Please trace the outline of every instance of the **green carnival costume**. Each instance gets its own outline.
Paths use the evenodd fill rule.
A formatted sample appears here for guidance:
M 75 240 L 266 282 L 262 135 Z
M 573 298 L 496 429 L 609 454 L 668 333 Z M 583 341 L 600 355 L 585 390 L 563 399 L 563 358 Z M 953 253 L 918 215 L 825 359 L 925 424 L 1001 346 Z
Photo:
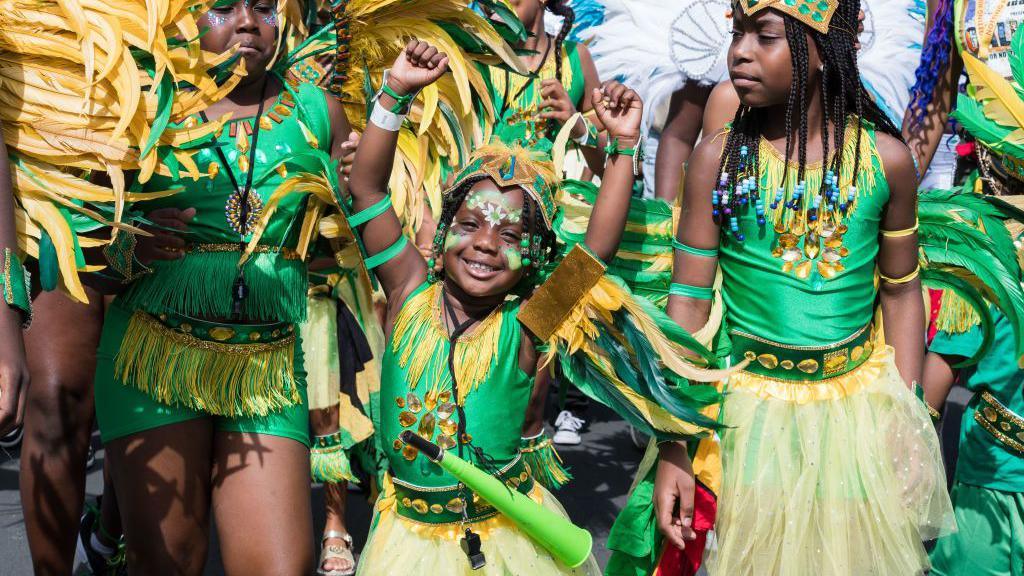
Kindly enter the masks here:
M 959 453 L 952 496 L 959 532 L 940 539 L 932 553 L 932 574 L 943 576 L 976 574 L 1018 576 L 1024 573 L 1024 415 L 1024 372 L 1015 363 L 1014 329 L 1005 316 L 993 309 L 995 321 L 993 345 L 978 364 L 964 370 L 962 380 L 973 395 L 963 416 L 959 439 Z M 955 357 L 971 357 L 981 348 L 985 337 L 978 316 L 971 314 L 957 318 L 958 304 L 946 294 L 939 312 L 938 331 L 929 348 L 932 352 Z
M 700 413 L 719 399 L 713 387 L 692 385 L 686 378 L 710 381 L 725 373 L 703 369 L 713 359 L 697 342 L 646 301 L 634 297 L 622 283 L 605 274 L 605 266 L 580 246 L 569 252 L 527 303 L 513 295 L 453 346 L 442 322 L 442 283 L 426 283 L 407 298 L 397 316 L 383 361 L 381 437 L 391 465 L 390 484 L 378 505 L 371 536 L 361 558 L 360 571 L 367 574 L 394 573 L 470 574 L 472 569 L 459 542 L 468 527 L 480 537 L 487 563 L 484 574 L 598 574 L 593 560 L 574 570 L 558 563 L 540 544 L 532 541 L 509 520 L 398 438 L 403 431 L 411 431 L 465 458 L 550 510 L 565 515 L 556 501 L 535 479 L 538 472 L 522 455 L 519 436 L 534 380 L 518 367 L 522 338 L 533 338 L 534 346 L 560 365 L 566 377 L 592 397 L 612 407 L 633 425 L 660 438 L 696 437 L 716 424 Z M 538 171 L 527 153 L 496 146 L 479 150 L 455 181 L 452 190 L 486 178 L 509 185 L 519 185 L 538 202 L 546 227 L 554 224 L 556 214 L 550 172 Z M 533 259 L 536 245 L 528 244 L 523 250 Z M 684 348 L 701 352 L 698 358 L 684 352 Z
M 965 574 L 1018 575 L 1024 573 L 1024 548 L 1021 544 L 1024 527 L 1024 437 L 1024 399 L 1019 366 L 1021 317 L 1012 310 L 992 310 L 976 300 L 948 290 L 942 296 L 937 325 L 938 331 L 929 350 L 945 355 L 969 357 L 962 379 L 974 394 L 963 418 L 955 485 L 952 494 L 959 532 L 941 539 L 931 555 L 934 574 L 945 576 Z M 947 27 L 952 26 L 954 49 L 961 54 L 968 77 L 968 90 L 959 95 L 953 117 L 977 145 L 979 169 L 968 177 L 965 187 L 1000 195 L 1024 192 L 1024 140 L 1020 139 L 1024 121 L 1024 100 L 1021 96 L 1021 80 L 1024 73 L 1024 37 L 1017 28 L 1024 17 L 1024 8 L 1017 3 L 957 0 L 951 5 Z M 1012 241 L 1001 224 L 986 222 L 972 214 L 963 219 L 1003 245 Z M 997 207 L 1010 208 L 1000 200 L 1017 201 L 1016 195 L 991 200 Z M 1005 302 L 1015 294 L 997 295 L 996 302 Z M 934 42 L 942 48 L 945 37 Z
M 555 54 L 552 49 L 554 42 L 550 41 L 539 67 L 529 75 L 520 75 L 506 67 L 488 66 L 479 66 L 494 109 L 493 125 L 485 124 L 483 128 L 490 141 L 499 141 L 511 146 L 516 145 L 547 154 L 551 153 L 554 142 L 554 135 L 560 127 L 553 127 L 549 121 L 537 118 L 541 100 L 541 84 L 546 80 L 556 79 L 556 58 L 561 58 L 561 82 L 577 111 L 583 103 L 585 86 L 585 81 L 577 42 L 564 41 L 561 54 Z M 485 119 L 487 115 L 481 109 L 480 118 Z
M 190 225 L 189 246 L 180 260 L 153 262 L 152 272 L 139 277 L 112 303 L 103 328 L 96 379 L 97 412 L 104 441 L 205 415 L 215 415 L 221 428 L 284 436 L 309 444 L 304 375 L 296 325 L 306 318 L 307 271 L 304 258 L 324 201 L 333 201 L 333 166 L 323 148 L 332 141 L 325 92 L 315 86 L 284 80 L 281 95 L 259 118 L 233 119 L 212 143 L 217 147 L 202 147 L 194 156 L 207 178 L 176 180 L 185 190 L 169 198 L 137 204 L 135 208 L 145 212 L 162 207 L 195 207 L 196 214 Z M 298 184 L 319 185 L 318 199 L 287 192 Z M 149 185 L 166 188 L 170 182 L 159 176 Z M 252 187 L 247 195 L 237 184 L 251 178 Z M 191 116 L 184 126 L 197 125 L 199 120 Z

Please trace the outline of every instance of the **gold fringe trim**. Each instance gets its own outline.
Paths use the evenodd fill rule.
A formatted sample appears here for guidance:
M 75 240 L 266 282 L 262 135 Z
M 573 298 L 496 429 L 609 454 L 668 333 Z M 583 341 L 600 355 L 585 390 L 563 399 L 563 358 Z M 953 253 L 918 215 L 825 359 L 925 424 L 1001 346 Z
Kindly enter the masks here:
M 393 352 L 399 356 L 399 365 L 408 371 L 409 386 L 412 391 L 425 376 L 430 386 L 429 391 L 438 394 L 451 380 L 448 370 L 448 355 L 444 350 L 449 337 L 441 321 L 441 284 L 434 284 L 408 299 L 396 320 L 392 337 Z M 467 395 L 487 379 L 492 366 L 498 357 L 500 336 L 505 304 L 493 312 L 474 329 L 460 338 L 455 349 L 455 369 L 459 387 L 458 404 L 463 405 Z
M 939 310 L 936 321 L 937 330 L 953 334 L 962 334 L 981 324 L 981 319 L 973 308 L 962 298 L 953 291 L 948 289 L 943 291 Z
M 825 173 L 823 161 L 806 165 L 804 175 L 805 191 L 802 197 L 802 207 L 798 213 L 784 207 L 792 198 L 798 183 L 799 164 L 791 160 L 787 162 L 783 154 L 762 137 L 759 150 L 760 189 L 764 200 L 766 220 L 779 230 L 798 230 L 807 223 L 807 213 L 812 206 L 811 201 L 821 186 Z M 847 127 L 840 174 L 838 174 L 840 195 L 839 203 L 850 202 L 848 213 L 854 212 L 859 195 L 871 193 L 875 186 L 875 172 L 872 159 L 878 155 L 876 145 L 868 132 L 859 126 L 855 120 Z M 810 225 L 820 227 L 827 223 L 840 224 L 843 216 L 838 209 L 826 212 L 823 201 L 818 214 L 818 220 Z M 854 166 L 858 153 L 860 172 L 856 177 L 857 195 L 851 198 L 848 191 L 855 179 Z M 771 207 L 777 190 L 781 187 L 784 191 L 783 199 L 775 209 Z M 861 130 L 861 147 L 857 148 L 857 130 Z M 782 180 L 788 166 L 785 186 Z
M 115 361 L 115 376 L 124 383 L 146 393 L 162 404 L 182 406 L 215 415 L 232 417 L 247 416 L 263 416 L 300 403 L 302 399 L 294 380 L 294 352 L 295 336 L 291 335 L 274 343 L 230 344 L 206 341 L 168 328 L 146 313 L 137 310 L 130 320 Z

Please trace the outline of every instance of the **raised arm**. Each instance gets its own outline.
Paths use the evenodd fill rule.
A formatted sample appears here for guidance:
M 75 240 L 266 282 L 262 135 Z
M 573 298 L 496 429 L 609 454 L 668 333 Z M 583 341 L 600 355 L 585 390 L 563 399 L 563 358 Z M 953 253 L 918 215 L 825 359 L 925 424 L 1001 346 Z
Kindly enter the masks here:
M 22 336 L 23 311 L 13 305 L 18 299 L 6 297 L 16 295 L 14 287 L 6 284 L 15 274 L 22 274 L 22 270 L 12 258 L 18 248 L 14 216 L 13 193 L 11 187 L 11 178 L 6 147 L 0 135 L 0 256 L 5 267 L 4 282 L 4 305 L 0 305 L 0 435 L 4 434 L 20 422 L 24 408 L 24 394 L 29 378 Z M 18 305 L 26 305 L 25 300 Z
M 400 126 L 412 95 L 441 77 L 447 70 L 447 56 L 425 42 L 413 40 L 395 61 L 359 144 L 349 178 L 349 191 L 352 197 L 352 211 L 354 215 L 371 215 L 376 211 L 375 207 L 387 206 L 386 210 L 368 220 L 361 227 L 361 234 L 368 256 L 367 265 L 373 267 L 391 306 L 400 306 L 408 294 L 428 278 L 426 262 L 413 245 L 405 241 L 401 224 L 393 208 L 388 205 L 388 183 L 392 168 Z
M 694 149 L 702 128 L 704 111 L 712 89 L 690 82 L 672 95 L 667 119 L 660 138 L 655 165 L 656 197 L 673 203 L 681 188 L 685 165 Z
M 921 380 L 925 348 L 925 315 L 919 271 L 917 225 L 917 200 L 914 167 L 910 152 L 903 143 L 890 136 L 878 134 L 878 147 L 885 169 L 890 195 L 881 223 L 880 246 L 878 260 L 878 267 L 881 278 L 879 291 L 886 342 L 895 348 L 896 364 L 902 377 L 908 386 Z
M 925 47 L 922 54 L 926 55 L 931 52 L 929 65 L 937 66 L 934 86 L 919 86 L 920 91 L 928 91 L 928 94 L 912 95 L 916 103 L 921 96 L 927 104 L 923 112 L 923 119 L 916 116 L 921 112 L 913 106 L 906 112 L 902 128 L 904 137 L 917 163 L 917 171 L 918 179 L 923 178 L 937 150 L 946 127 L 950 112 L 956 99 L 958 79 L 963 70 L 963 63 L 951 40 L 948 46 L 943 42 L 929 43 L 928 39 L 936 26 L 951 26 L 948 15 L 938 13 L 945 3 L 937 0 L 928 0 L 928 21 L 926 27 Z M 949 11 L 952 7 L 944 6 Z M 926 65 L 922 59 L 922 66 Z
M 711 291 L 715 278 L 718 264 L 717 253 L 720 241 L 720 228 L 712 218 L 712 191 L 715 185 L 724 137 L 720 134 L 703 139 L 691 155 L 686 176 L 679 223 L 676 237 L 672 284 L 666 312 L 679 326 L 694 334 L 706 324 L 711 310 Z
M 597 200 L 592 213 L 585 238 L 586 245 L 596 256 L 606 262 L 610 261 L 618 250 L 626 222 L 635 176 L 634 163 L 639 164 L 639 157 L 634 154 L 640 145 L 639 134 L 643 104 L 638 95 L 632 90 L 617 82 L 609 81 L 600 89 L 593 89 L 592 98 L 597 117 L 608 132 L 611 142 L 609 146 L 610 150 Z

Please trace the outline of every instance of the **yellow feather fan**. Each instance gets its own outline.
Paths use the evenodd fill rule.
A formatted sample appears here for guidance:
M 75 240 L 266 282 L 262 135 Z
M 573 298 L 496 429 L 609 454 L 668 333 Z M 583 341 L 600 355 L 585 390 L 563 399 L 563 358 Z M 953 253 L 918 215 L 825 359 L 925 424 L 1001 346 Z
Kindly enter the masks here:
M 77 274 L 85 269 L 79 248 L 98 244 L 95 238 L 84 237 L 78 229 L 102 225 L 125 228 L 121 221 L 125 202 L 143 197 L 125 193 L 125 171 L 135 171 L 138 182 L 147 182 L 154 172 L 167 173 L 162 160 L 172 156 L 188 175 L 199 176 L 188 153 L 176 147 L 221 128 L 219 121 L 189 129 L 168 129 L 168 125 L 201 110 L 230 91 L 245 70 L 240 61 L 226 82 L 215 82 L 210 70 L 226 62 L 230 55 L 213 55 L 199 50 L 197 20 L 209 3 L 202 0 L 0 0 L 0 120 L 12 167 L 19 250 L 39 258 L 45 286 L 47 269 L 58 267 L 63 289 L 80 302 L 87 299 Z M 109 174 L 110 187 L 90 183 L 86 178 L 90 170 Z
M 392 200 L 409 233 L 419 230 L 426 206 L 439 216 L 445 166 L 456 171 L 464 162 L 480 125 L 478 113 L 493 119 L 493 108 L 481 74 L 473 61 L 503 62 L 512 69 L 525 73 L 525 66 L 489 21 L 471 9 L 469 0 L 340 0 L 334 9 L 335 21 L 327 23 L 333 33 L 316 35 L 318 41 L 308 43 L 292 55 L 292 73 L 300 79 L 317 82 L 326 87 L 332 81 L 332 68 L 336 63 L 333 50 L 325 52 L 327 46 L 335 46 L 335 29 L 344 29 L 343 45 L 347 44 L 347 58 L 339 64 L 345 68 L 333 77 L 342 81 L 333 89 L 341 99 L 354 130 L 363 131 L 368 116 L 367 87 L 374 91 L 380 86 L 383 71 L 389 67 L 407 43 L 414 38 L 428 42 L 448 55 L 451 73 L 425 89 L 414 102 L 406 124 L 399 137 L 398 150 L 390 181 Z M 471 54 L 457 40 L 452 30 L 471 38 L 490 51 L 489 55 Z M 329 19 L 333 9 L 326 2 L 320 2 L 320 21 Z M 295 13 L 296 0 L 290 0 L 279 6 L 279 12 Z M 321 54 L 318 59 L 303 57 L 314 52 Z

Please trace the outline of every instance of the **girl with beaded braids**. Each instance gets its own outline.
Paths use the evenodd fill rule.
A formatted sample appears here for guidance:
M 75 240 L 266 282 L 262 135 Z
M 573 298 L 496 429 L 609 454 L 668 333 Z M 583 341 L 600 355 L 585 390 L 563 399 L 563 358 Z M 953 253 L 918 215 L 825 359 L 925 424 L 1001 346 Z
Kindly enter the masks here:
M 668 312 L 684 329 L 695 330 L 706 323 L 714 298 L 722 298 L 733 363 L 743 369 L 725 380 L 721 438 L 722 475 L 715 526 L 719 545 L 708 561 L 711 575 L 923 574 L 929 563 L 921 542 L 945 533 L 953 524 L 937 440 L 925 406 L 913 395 L 923 364 L 924 312 L 920 288 L 914 166 L 899 133 L 868 95 L 858 73 L 855 44 L 858 0 L 741 0 L 735 4 L 729 74 L 741 103 L 729 128 L 704 139 L 694 151 L 687 171 Z M 694 479 L 686 445 L 662 443 L 654 490 L 654 506 L 660 531 L 680 550 L 691 545 L 697 527 L 710 519 L 693 511 Z M 722 280 L 716 296 L 714 281 L 720 267 Z
M 585 239 L 564 258 L 539 288 L 536 270 L 555 257 L 553 229 L 560 219 L 553 195 L 558 182 L 556 167 L 525 149 L 494 145 L 474 151 L 447 191 L 430 260 L 406 242 L 386 192 L 399 127 L 412 95 L 444 74 L 446 57 L 427 44 L 413 41 L 395 63 L 377 95 L 374 112 L 359 145 L 350 178 L 353 220 L 359 224 L 368 267 L 374 270 L 387 298 L 380 404 L 380 436 L 391 467 L 358 568 L 361 574 L 468 574 L 483 561 L 486 574 L 598 574 L 592 556 L 577 567 L 565 566 L 547 550 L 551 543 L 535 541 L 517 525 L 401 439 L 408 430 L 464 458 L 556 514 L 565 515 L 555 499 L 533 478 L 536 473 L 520 454 L 520 435 L 541 357 L 558 362 L 565 374 L 587 394 L 608 404 L 645 431 L 666 438 L 688 438 L 704 432 L 715 423 L 699 414 L 701 408 L 718 400 L 712 389 L 689 385 L 688 379 L 720 377 L 719 371 L 705 369 L 710 354 L 650 305 L 639 302 L 619 283 L 607 277 L 601 259 L 614 255 L 622 234 L 637 166 L 632 156 L 638 137 L 642 105 L 634 92 L 614 82 L 592 92 L 596 112 L 613 137 L 599 197 Z M 701 352 L 700 358 L 685 354 L 684 347 Z M 569 127 L 556 140 L 564 145 Z M 660 331 L 668 326 L 672 339 Z

